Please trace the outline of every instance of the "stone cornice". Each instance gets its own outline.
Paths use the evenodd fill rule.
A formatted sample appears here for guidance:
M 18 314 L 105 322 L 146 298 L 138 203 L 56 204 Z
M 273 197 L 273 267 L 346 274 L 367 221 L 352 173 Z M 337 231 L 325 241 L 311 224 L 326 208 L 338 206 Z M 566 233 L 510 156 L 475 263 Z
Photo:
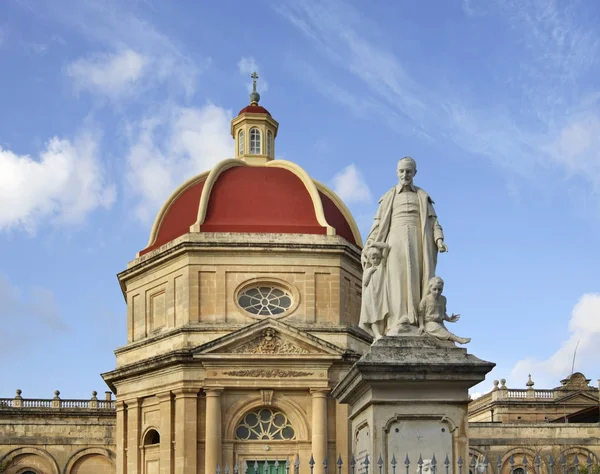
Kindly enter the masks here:
M 123 290 L 123 282 L 128 279 L 138 274 L 163 263 L 168 260 L 191 251 L 225 251 L 229 253 L 234 252 L 254 252 L 273 251 L 304 252 L 314 254 L 325 253 L 344 254 L 353 262 L 357 269 L 360 269 L 360 249 L 339 236 L 292 234 L 213 233 L 189 233 L 174 240 L 147 254 L 135 259 L 128 264 L 127 269 L 117 274 Z

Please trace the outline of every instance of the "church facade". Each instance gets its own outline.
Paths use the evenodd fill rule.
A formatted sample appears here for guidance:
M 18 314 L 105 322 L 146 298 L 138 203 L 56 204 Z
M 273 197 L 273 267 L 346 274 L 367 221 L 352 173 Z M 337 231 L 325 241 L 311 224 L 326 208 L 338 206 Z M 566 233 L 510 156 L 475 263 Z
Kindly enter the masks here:
M 155 221 L 148 243 L 117 277 L 127 305 L 127 345 L 116 350 L 116 369 L 102 375 L 110 390 L 104 400 L 66 401 L 57 393 L 53 400 L 28 400 L 20 395 L 0 400 L 0 459 L 8 474 L 194 474 L 239 469 L 251 473 L 287 474 L 297 462 L 299 474 L 312 472 L 311 457 L 319 474 L 328 459 L 330 470 L 338 470 L 335 461 L 341 456 L 340 472 L 348 473 L 354 449 L 348 407 L 332 397 L 331 391 L 369 347 L 373 338 L 358 327 L 362 292 L 361 235 L 351 213 L 333 191 L 310 177 L 298 164 L 274 159 L 278 124 L 253 91 L 250 105 L 242 109 L 231 125 L 235 156 L 182 184 L 164 204 Z M 528 426 L 546 424 L 550 438 L 561 429 L 563 443 L 597 459 L 600 455 L 600 424 L 587 418 L 572 430 L 558 407 L 547 420 L 537 419 L 535 404 L 540 398 L 527 396 L 526 418 L 517 420 L 506 387 L 500 387 L 470 405 L 471 452 L 480 457 L 500 455 L 502 473 L 512 470 L 506 453 L 534 433 Z M 585 400 L 571 405 L 571 413 L 599 404 L 597 389 L 581 387 Z M 507 426 L 512 430 L 505 438 L 496 434 Z

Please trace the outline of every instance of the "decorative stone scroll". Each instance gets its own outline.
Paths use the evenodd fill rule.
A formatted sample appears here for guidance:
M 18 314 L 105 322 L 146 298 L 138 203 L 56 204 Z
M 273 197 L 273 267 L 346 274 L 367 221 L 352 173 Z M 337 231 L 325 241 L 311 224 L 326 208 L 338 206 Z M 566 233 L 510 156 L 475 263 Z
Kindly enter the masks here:
M 224 375 L 234 376 L 241 377 L 253 377 L 272 378 L 276 378 L 283 377 L 281 378 L 292 377 L 300 377 L 313 375 L 313 372 L 307 372 L 290 370 L 274 369 L 249 369 L 245 370 L 239 370 L 223 372 Z
M 308 354 L 309 351 L 290 342 L 283 340 L 274 329 L 268 328 L 263 331 L 261 337 L 252 340 L 236 348 L 232 349 L 231 353 L 252 354 Z

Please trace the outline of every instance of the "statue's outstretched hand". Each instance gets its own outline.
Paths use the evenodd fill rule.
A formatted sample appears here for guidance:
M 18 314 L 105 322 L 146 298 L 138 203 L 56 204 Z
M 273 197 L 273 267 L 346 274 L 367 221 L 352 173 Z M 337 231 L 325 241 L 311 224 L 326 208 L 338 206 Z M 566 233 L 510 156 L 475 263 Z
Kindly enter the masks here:
M 438 239 L 436 243 L 437 243 L 437 246 L 440 253 L 443 253 L 448 251 L 448 247 L 447 246 L 442 239 Z
M 455 322 L 459 320 L 460 318 L 460 314 L 452 314 L 448 319 L 449 322 Z

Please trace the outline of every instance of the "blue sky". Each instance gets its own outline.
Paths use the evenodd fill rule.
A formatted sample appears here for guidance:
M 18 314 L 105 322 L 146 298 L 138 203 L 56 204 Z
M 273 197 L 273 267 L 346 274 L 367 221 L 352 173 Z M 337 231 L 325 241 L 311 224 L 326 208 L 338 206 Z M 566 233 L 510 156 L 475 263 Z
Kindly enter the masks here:
M 25 397 L 51 397 L 55 388 L 66 398 L 88 398 L 92 390 L 106 390 L 99 373 L 115 368 L 114 349 L 126 343 L 125 304 L 115 276 L 146 244 L 152 221 L 162 202 L 181 182 L 234 154 L 228 123 L 247 102 L 251 70 L 258 69 L 261 102 L 280 123 L 276 155 L 302 165 L 314 178 L 335 188 L 351 209 L 365 236 L 380 196 L 395 183 L 395 165 L 400 156 L 411 155 L 419 162 L 416 182 L 433 196 L 450 251 L 439 258 L 438 274 L 445 279 L 449 311 L 463 314 L 453 331 L 473 338 L 468 351 L 499 365 L 477 391 L 489 391 L 493 378 L 507 378 L 509 387 L 523 387 L 530 371 L 538 389 L 556 386 L 570 372 L 574 348 L 579 343 L 575 367 L 596 382 L 600 355 L 600 83 L 600 3 L 593 1 L 507 0 L 351 1 L 211 2 L 139 0 L 8 0 L 0 3 L 0 326 L 3 397 L 21 388 Z

